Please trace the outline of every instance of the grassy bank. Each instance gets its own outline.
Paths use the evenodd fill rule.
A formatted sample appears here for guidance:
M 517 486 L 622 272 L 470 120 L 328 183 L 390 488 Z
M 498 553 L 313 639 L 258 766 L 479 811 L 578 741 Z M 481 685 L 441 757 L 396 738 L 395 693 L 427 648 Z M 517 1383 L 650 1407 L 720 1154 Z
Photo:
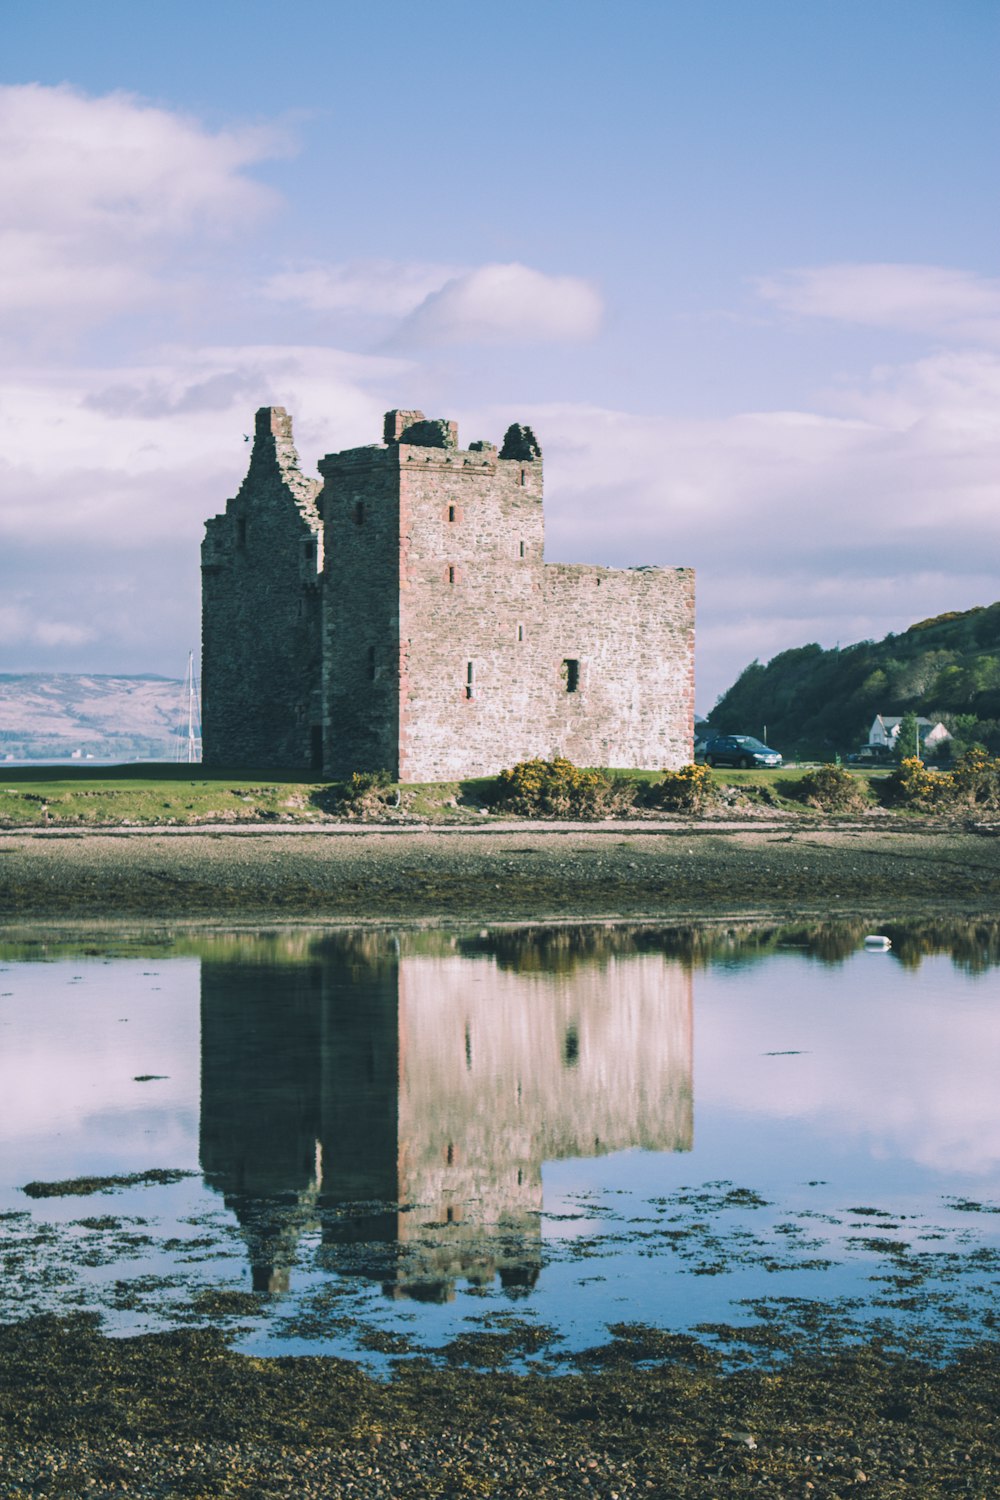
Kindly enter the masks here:
M 197 765 L 143 765 L 114 767 L 0 767 L 0 828 L 153 826 L 158 827 L 238 824 L 315 823 L 359 816 L 401 822 L 417 820 L 435 823 L 476 822 L 488 806 L 494 816 L 504 816 L 494 805 L 496 782 L 491 778 L 423 784 L 388 784 L 376 797 L 352 802 L 347 786 L 316 781 L 300 775 L 220 771 L 205 775 Z M 767 810 L 816 817 L 794 794 L 805 771 L 795 767 L 780 772 L 720 770 L 708 774 L 721 799 L 717 812 Z M 662 772 L 611 773 L 647 785 L 656 784 Z M 866 786 L 871 773 L 859 771 L 851 775 Z M 640 808 L 623 816 L 651 816 L 650 810 Z

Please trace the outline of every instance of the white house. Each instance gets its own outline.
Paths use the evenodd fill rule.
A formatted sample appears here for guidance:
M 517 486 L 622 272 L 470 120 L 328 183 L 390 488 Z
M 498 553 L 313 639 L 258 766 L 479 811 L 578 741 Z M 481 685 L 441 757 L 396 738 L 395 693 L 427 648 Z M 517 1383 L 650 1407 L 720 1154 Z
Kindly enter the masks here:
M 869 745 L 896 749 L 902 716 L 876 715 L 869 733 Z M 936 752 L 942 744 L 953 737 L 941 722 L 935 723 L 926 717 L 920 716 L 916 720 L 921 749 L 930 752 Z M 916 753 L 916 746 L 903 748 L 910 754 Z

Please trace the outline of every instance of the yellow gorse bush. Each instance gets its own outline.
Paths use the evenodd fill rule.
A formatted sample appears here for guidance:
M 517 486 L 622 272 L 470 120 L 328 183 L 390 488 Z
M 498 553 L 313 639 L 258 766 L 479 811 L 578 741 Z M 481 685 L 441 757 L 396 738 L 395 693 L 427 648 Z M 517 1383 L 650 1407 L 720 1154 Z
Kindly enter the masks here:
M 525 816 L 594 816 L 620 809 L 634 801 L 635 789 L 630 782 L 616 781 L 604 772 L 578 768 L 562 756 L 547 761 L 538 758 L 518 763 L 508 769 L 501 770 L 498 776 L 497 805 Z
M 675 771 L 663 771 L 663 781 L 651 789 L 650 800 L 662 808 L 689 811 L 698 811 L 715 799 L 715 792 L 711 771 L 705 765 L 687 764 Z

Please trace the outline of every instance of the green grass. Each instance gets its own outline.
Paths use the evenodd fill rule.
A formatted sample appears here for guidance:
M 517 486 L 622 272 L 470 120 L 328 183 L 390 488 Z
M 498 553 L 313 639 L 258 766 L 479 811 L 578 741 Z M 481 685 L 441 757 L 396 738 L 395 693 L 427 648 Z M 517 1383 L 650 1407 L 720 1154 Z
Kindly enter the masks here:
M 64 825 L 93 826 L 137 823 L 156 825 L 192 824 L 209 822 L 308 821 L 321 815 L 318 799 L 329 790 L 320 784 L 292 774 L 257 776 L 246 773 L 205 775 L 190 766 L 118 767 L 111 773 L 93 768 L 0 767 L 0 825 L 15 827 Z
M 204 772 L 198 766 L 141 764 L 118 767 L 0 767 L 0 826 L 8 829 L 42 827 L 161 826 L 316 821 L 339 816 L 340 787 L 299 773 Z M 474 778 L 440 783 L 411 783 L 400 787 L 402 808 L 412 816 L 435 822 L 463 821 L 491 804 L 494 778 Z M 807 769 L 798 767 L 779 770 L 716 770 L 711 773 L 714 784 L 746 791 L 753 797 L 765 792 L 767 804 L 802 811 L 792 791 Z M 661 772 L 615 770 L 610 774 L 647 783 L 658 781 Z M 887 772 L 851 769 L 851 775 L 862 781 L 877 779 Z M 396 788 L 388 789 L 390 803 Z

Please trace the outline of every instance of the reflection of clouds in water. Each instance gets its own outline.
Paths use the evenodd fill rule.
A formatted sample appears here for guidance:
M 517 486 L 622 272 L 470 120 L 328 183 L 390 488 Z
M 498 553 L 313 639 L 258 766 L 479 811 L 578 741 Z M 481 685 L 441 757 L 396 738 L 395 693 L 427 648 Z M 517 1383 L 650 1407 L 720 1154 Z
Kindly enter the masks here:
M 198 960 L 120 960 L 110 963 L 84 957 L 56 963 L 6 963 L 0 990 L 12 992 L 0 1001 L 0 1096 L 3 1100 L 3 1148 L 29 1139 L 62 1137 L 66 1152 L 79 1150 L 82 1137 L 90 1153 L 124 1155 L 134 1142 L 145 1158 L 192 1158 L 196 1129 L 198 1078 Z M 134 1079 L 142 1074 L 163 1074 L 165 1078 L 138 1084 Z
M 984 1174 L 1000 1166 L 1000 1004 L 996 987 L 987 980 L 968 986 L 945 957 L 927 959 L 918 974 L 902 972 L 889 955 L 860 954 L 844 969 L 832 973 L 791 957 L 763 968 L 701 972 L 695 977 L 697 1103 L 786 1120 L 807 1120 L 844 1140 L 862 1141 L 874 1157 L 898 1157 L 935 1170 Z M 801 1049 L 799 1056 L 766 1056 L 766 1052 Z

